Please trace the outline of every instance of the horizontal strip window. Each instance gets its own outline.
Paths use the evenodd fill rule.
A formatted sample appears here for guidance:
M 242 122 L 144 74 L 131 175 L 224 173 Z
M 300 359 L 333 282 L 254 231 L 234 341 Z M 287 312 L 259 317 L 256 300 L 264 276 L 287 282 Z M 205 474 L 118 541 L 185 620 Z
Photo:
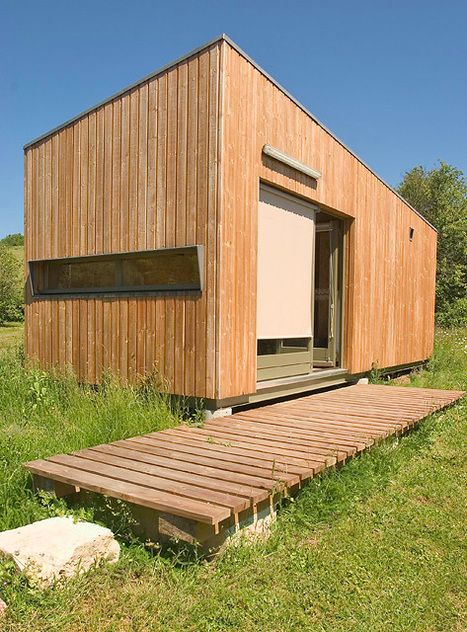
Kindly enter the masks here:
M 141 295 L 160 292 L 203 292 L 203 247 L 198 245 L 184 247 L 122 253 L 54 259 L 37 260 L 28 262 L 33 295 L 38 296 L 48 295 L 127 294 Z

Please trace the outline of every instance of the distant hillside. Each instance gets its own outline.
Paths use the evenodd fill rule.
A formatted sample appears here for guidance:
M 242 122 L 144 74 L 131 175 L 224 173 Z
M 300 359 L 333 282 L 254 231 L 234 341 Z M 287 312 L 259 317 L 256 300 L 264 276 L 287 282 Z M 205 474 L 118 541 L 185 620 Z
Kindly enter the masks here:
M 0 296 L 0 324 L 23 320 L 24 316 L 24 287 L 25 279 L 24 256 L 24 245 L 18 246 L 10 246 L 0 243 L 0 285 L 1 289 Z
M 18 233 L 16 234 L 10 234 L 0 240 L 0 246 L 14 247 L 19 246 L 24 246 L 24 237 L 22 234 Z
M 11 252 L 21 265 L 22 266 L 24 262 L 24 245 L 20 246 L 15 246 L 9 247 L 10 252 Z
M 20 233 L 8 235 L 0 240 L 0 247 L 7 247 L 8 249 L 18 262 L 19 264 L 19 273 L 22 279 L 23 274 L 24 256 L 24 236 Z

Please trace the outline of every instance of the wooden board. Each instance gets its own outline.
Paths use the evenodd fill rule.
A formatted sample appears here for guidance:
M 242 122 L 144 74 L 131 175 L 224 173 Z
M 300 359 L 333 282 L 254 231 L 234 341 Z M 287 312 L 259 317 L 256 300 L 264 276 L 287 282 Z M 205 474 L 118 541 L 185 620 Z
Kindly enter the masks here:
M 315 474 L 339 462 L 345 461 L 388 435 L 405 431 L 426 415 L 452 403 L 463 396 L 464 392 L 398 387 L 356 385 L 241 412 L 231 416 L 206 422 L 202 428 L 183 426 L 111 443 L 27 463 L 26 467 L 35 475 L 64 484 L 80 487 L 201 523 L 215 525 L 249 511 L 270 498 L 312 478 Z

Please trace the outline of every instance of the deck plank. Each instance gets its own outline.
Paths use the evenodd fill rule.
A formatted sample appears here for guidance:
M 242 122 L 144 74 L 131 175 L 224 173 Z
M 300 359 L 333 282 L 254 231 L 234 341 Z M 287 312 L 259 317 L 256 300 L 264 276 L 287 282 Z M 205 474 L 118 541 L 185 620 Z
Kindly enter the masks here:
M 212 506 L 204 502 L 199 502 L 171 495 L 158 490 L 150 490 L 144 487 L 89 473 L 74 468 L 56 464 L 49 460 L 37 460 L 26 464 L 29 471 L 40 476 L 49 477 L 57 481 L 72 485 L 76 485 L 88 490 L 120 499 L 132 503 L 157 510 L 165 511 L 169 510 L 177 515 L 209 524 L 215 524 L 229 517 L 232 513 L 226 508 Z
M 301 476 L 306 468 L 302 460 L 298 463 L 293 459 L 285 459 L 276 454 L 256 450 L 251 446 L 239 446 L 227 441 L 224 442 L 208 441 L 209 437 L 197 433 L 184 438 L 167 434 L 162 437 L 163 430 L 159 437 L 144 435 L 140 438 L 135 439 L 138 441 L 144 440 L 149 444 L 164 445 L 173 444 L 179 451 L 184 451 L 188 454 L 195 452 L 199 454 L 208 455 L 213 453 L 220 454 L 227 460 L 232 460 L 252 464 L 261 463 L 272 471 L 274 470 L 295 473 Z M 307 468 L 312 473 L 315 466 L 318 468 L 323 464 L 318 462 L 315 462 Z
M 228 481 L 256 490 L 269 490 L 275 487 L 276 483 L 275 479 L 249 475 L 235 471 L 230 471 L 222 467 L 215 467 L 216 463 L 214 463 L 210 460 L 206 460 L 205 464 L 190 463 L 186 459 L 166 458 L 157 455 L 120 447 L 112 444 L 97 446 L 88 450 L 102 454 L 112 454 L 129 460 L 133 463 L 153 464 L 163 468 L 167 476 L 170 476 L 171 471 L 191 472 L 195 474 L 199 474 L 205 477 Z
M 203 427 L 181 426 L 30 462 L 25 465 L 33 474 L 116 498 L 173 515 L 214 526 L 253 507 L 279 492 L 295 486 L 340 461 L 344 461 L 390 435 L 405 432 L 426 416 L 451 404 L 463 396 L 464 392 L 379 385 L 355 385 L 238 412 L 228 417 L 207 421 Z
M 242 420 L 232 418 L 229 422 L 229 429 L 237 429 L 241 431 L 248 430 L 253 431 L 255 436 L 259 435 L 289 442 L 298 445 L 311 445 L 323 448 L 329 448 L 353 453 L 358 449 L 363 449 L 367 446 L 361 442 L 356 445 L 352 440 L 342 438 L 340 441 L 336 442 L 336 437 L 327 437 L 314 432 L 307 431 L 303 429 L 291 427 L 286 427 L 271 423 L 263 422 L 261 426 L 259 421 L 253 422 Z M 219 421 L 205 424 L 205 428 L 221 428 L 223 423 Z
M 318 444 L 332 445 L 336 444 L 343 447 L 348 447 L 354 450 L 363 450 L 370 444 L 362 439 L 357 439 L 352 437 L 345 433 L 339 434 L 335 432 L 330 433 L 330 428 L 321 426 L 312 428 L 307 424 L 295 422 L 289 418 L 282 418 L 266 417 L 263 419 L 257 419 L 254 421 L 250 419 L 240 418 L 233 419 L 229 422 L 229 426 L 241 428 L 245 422 L 245 427 L 255 428 L 260 431 L 277 436 L 284 436 L 308 439 L 318 442 Z M 222 422 L 215 422 L 219 424 Z
M 151 464 L 92 449 L 74 452 L 75 455 L 98 463 L 103 463 L 114 466 L 123 471 L 128 470 L 131 472 L 139 472 L 157 477 L 165 478 L 170 481 L 177 481 L 202 488 L 215 490 L 224 493 L 246 498 L 255 503 L 259 502 L 267 498 L 268 494 L 266 490 L 255 488 L 237 483 L 233 483 L 224 479 L 213 479 L 200 474 Z
M 52 463 L 68 466 L 92 474 L 96 473 L 116 480 L 133 483 L 154 490 L 159 490 L 172 494 L 230 508 L 236 513 L 247 508 L 250 503 L 243 498 L 239 498 L 211 490 L 202 490 L 195 485 L 173 481 L 156 476 L 132 471 L 127 469 L 106 464 L 105 462 L 82 458 L 73 454 L 55 455 L 49 459 Z
M 208 441 L 213 445 L 220 444 L 230 448 L 235 448 L 239 451 L 249 451 L 261 457 L 266 455 L 270 459 L 272 463 L 278 462 L 282 462 L 304 468 L 312 468 L 312 464 L 326 463 L 326 459 L 315 453 L 313 459 L 303 451 L 298 450 L 282 449 L 280 447 L 272 446 L 264 439 L 260 440 L 251 440 L 247 437 L 241 438 L 236 438 L 227 432 L 220 432 L 206 431 L 197 428 L 195 433 L 189 433 L 191 438 L 205 442 Z M 182 428 L 177 428 L 177 434 L 167 431 L 163 431 L 165 440 L 180 442 L 186 441 L 186 438 L 180 434 Z M 330 465 L 335 464 L 335 460 L 330 459 Z M 187 428 L 188 431 L 196 429 Z
M 346 458 L 351 451 L 347 451 L 341 450 L 336 447 L 324 446 L 315 441 L 300 440 L 288 437 L 280 433 L 271 435 L 261 430 L 251 430 L 246 425 L 237 427 L 229 422 L 228 429 L 209 424 L 205 426 L 207 436 L 218 437 L 223 440 L 237 442 L 241 440 L 257 446 L 263 446 L 272 450 L 280 450 L 286 456 L 301 456 L 307 450 L 316 455 L 316 460 L 327 462 L 327 457 L 334 457 L 338 460 Z M 183 427 L 177 429 L 178 433 L 183 433 L 186 429 Z M 187 428 L 188 432 L 193 429 Z
M 371 437 L 370 433 L 357 429 L 351 430 L 348 425 L 333 421 L 317 421 L 309 417 L 305 414 L 298 413 L 283 415 L 275 413 L 264 414 L 255 418 L 250 416 L 244 415 L 237 413 L 235 418 L 261 424 L 273 424 L 282 427 L 307 430 L 319 436 L 346 438 L 350 441 L 357 441 L 362 443 L 362 449 L 370 446 L 374 442 Z
M 120 446 L 148 456 L 154 457 L 159 455 L 175 461 L 179 461 L 183 463 L 191 463 L 203 465 L 211 465 L 229 473 L 241 473 L 259 479 L 259 481 L 268 480 L 272 481 L 274 487 L 279 479 L 284 480 L 290 487 L 299 482 L 299 475 L 288 472 L 280 471 L 275 474 L 272 471 L 272 464 L 268 467 L 262 467 L 260 463 L 253 461 L 253 466 L 244 462 L 240 464 L 233 455 L 232 460 L 223 460 L 216 457 L 216 453 L 209 451 L 207 456 L 198 454 L 188 448 L 184 451 L 178 450 L 168 446 L 149 445 L 142 437 L 135 437 L 130 440 L 125 440 L 125 442 L 114 442 L 111 446 Z

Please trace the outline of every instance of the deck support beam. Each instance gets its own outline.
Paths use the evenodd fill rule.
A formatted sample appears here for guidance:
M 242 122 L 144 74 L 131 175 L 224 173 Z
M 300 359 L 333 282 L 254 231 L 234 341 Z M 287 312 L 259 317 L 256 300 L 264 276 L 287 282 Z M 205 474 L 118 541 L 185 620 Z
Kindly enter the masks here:
M 33 476 L 33 489 L 35 493 L 41 491 L 54 494 L 58 498 L 71 495 L 72 494 L 79 493 L 80 487 L 73 485 L 71 485 L 35 474 Z

